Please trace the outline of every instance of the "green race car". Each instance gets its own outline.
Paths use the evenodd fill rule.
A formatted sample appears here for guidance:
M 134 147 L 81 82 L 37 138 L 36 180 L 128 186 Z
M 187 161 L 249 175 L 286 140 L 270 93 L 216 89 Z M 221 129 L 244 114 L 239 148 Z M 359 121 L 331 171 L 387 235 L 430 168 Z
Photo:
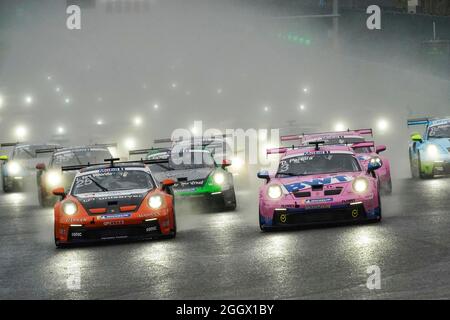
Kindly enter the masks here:
M 182 201 L 187 200 L 198 203 L 200 206 L 213 207 L 219 209 L 234 210 L 236 207 L 236 199 L 233 180 L 233 176 L 227 169 L 232 163 L 225 159 L 220 165 L 215 162 L 210 152 L 206 150 L 183 149 L 175 154 L 172 149 L 160 148 L 131 151 L 130 156 L 146 153 L 145 159 L 149 160 L 156 159 L 169 159 L 168 164 L 158 164 L 150 165 L 150 169 L 156 178 L 160 181 L 167 179 L 172 179 L 176 182 L 172 188 L 175 196 Z

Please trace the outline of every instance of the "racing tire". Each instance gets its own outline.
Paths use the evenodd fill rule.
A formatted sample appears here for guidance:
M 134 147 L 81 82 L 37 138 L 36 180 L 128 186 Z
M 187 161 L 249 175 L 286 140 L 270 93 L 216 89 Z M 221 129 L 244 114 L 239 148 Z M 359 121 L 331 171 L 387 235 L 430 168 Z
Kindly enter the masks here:
M 14 186 L 12 185 L 10 186 L 9 187 L 7 182 L 4 176 L 2 179 L 2 184 L 3 190 L 6 194 L 7 193 L 14 191 Z
M 411 152 L 409 153 L 410 169 L 412 178 L 415 179 L 419 178 L 419 168 L 414 166 L 412 157 Z
M 230 204 L 226 204 L 226 199 L 224 196 L 224 204 L 225 202 L 224 209 L 225 209 L 229 211 L 234 211 L 236 209 L 237 205 L 235 191 L 233 187 L 232 192 L 231 198 L 231 202 Z
M 418 174 L 421 179 L 430 179 L 434 178 L 434 174 L 433 173 L 429 174 L 426 174 L 421 171 L 421 161 L 420 154 L 419 152 L 418 159 Z
M 170 232 L 169 234 L 160 236 L 159 238 L 162 239 L 172 239 L 176 238 L 177 230 L 176 218 L 175 211 L 174 212 L 174 227 Z
M 70 247 L 70 244 L 66 243 L 62 243 L 57 239 L 55 237 L 55 245 L 57 249 L 64 249 Z
M 54 202 L 53 200 L 48 198 L 43 195 L 41 191 L 38 191 L 38 200 L 39 204 L 41 207 L 46 208 L 52 207 L 54 206 Z
M 392 180 L 393 179 L 389 178 L 388 182 L 382 186 L 382 193 L 385 195 L 391 195 L 392 193 Z

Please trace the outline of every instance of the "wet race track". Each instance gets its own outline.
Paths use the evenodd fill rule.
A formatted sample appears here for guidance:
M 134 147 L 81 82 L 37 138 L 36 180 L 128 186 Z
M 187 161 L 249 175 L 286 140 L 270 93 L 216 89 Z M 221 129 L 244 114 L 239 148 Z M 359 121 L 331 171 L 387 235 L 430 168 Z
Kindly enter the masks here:
M 450 186 L 450 179 L 420 180 L 395 180 L 394 195 L 383 198 L 383 221 L 379 224 L 334 227 L 278 232 L 262 233 L 257 223 L 257 191 L 238 191 L 238 208 L 235 212 L 201 213 L 177 211 L 178 231 L 177 239 L 91 246 L 56 250 L 53 241 L 53 218 L 51 209 L 40 209 L 34 192 L 6 194 L 0 194 L 0 299 L 183 299 L 245 299 L 343 298 L 362 299 L 391 298 L 448 298 L 450 294 L 450 224 L 448 191 Z M 381 271 L 381 290 L 369 290 L 366 285 L 368 276 L 367 267 L 377 265 Z

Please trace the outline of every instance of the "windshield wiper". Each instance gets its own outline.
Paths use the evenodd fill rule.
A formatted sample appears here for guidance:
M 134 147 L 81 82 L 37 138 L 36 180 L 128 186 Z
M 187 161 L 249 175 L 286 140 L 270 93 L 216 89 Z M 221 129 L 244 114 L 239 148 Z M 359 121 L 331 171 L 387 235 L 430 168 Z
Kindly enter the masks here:
M 103 186 L 97 181 L 93 178 L 89 176 L 88 175 L 88 179 L 89 179 L 104 192 L 109 191 L 106 187 Z

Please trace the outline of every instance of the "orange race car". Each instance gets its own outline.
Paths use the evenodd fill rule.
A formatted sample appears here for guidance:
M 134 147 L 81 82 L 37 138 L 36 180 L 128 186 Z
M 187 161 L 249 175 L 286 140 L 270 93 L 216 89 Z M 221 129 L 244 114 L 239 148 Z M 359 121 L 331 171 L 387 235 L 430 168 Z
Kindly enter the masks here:
M 146 160 L 138 162 L 118 162 L 120 159 L 104 159 L 110 163 L 91 165 L 62 167 L 63 171 L 78 171 L 70 189 L 66 194 L 64 188 L 57 188 L 53 190 L 53 194 L 62 198 L 54 207 L 54 227 L 55 243 L 57 247 L 66 246 L 70 244 L 98 241 L 133 239 L 143 239 L 157 237 L 172 238 L 176 236 L 176 224 L 174 208 L 174 199 L 171 188 L 175 181 L 168 179 L 162 181 L 161 186 L 154 177 L 147 165 L 164 162 L 168 160 Z

